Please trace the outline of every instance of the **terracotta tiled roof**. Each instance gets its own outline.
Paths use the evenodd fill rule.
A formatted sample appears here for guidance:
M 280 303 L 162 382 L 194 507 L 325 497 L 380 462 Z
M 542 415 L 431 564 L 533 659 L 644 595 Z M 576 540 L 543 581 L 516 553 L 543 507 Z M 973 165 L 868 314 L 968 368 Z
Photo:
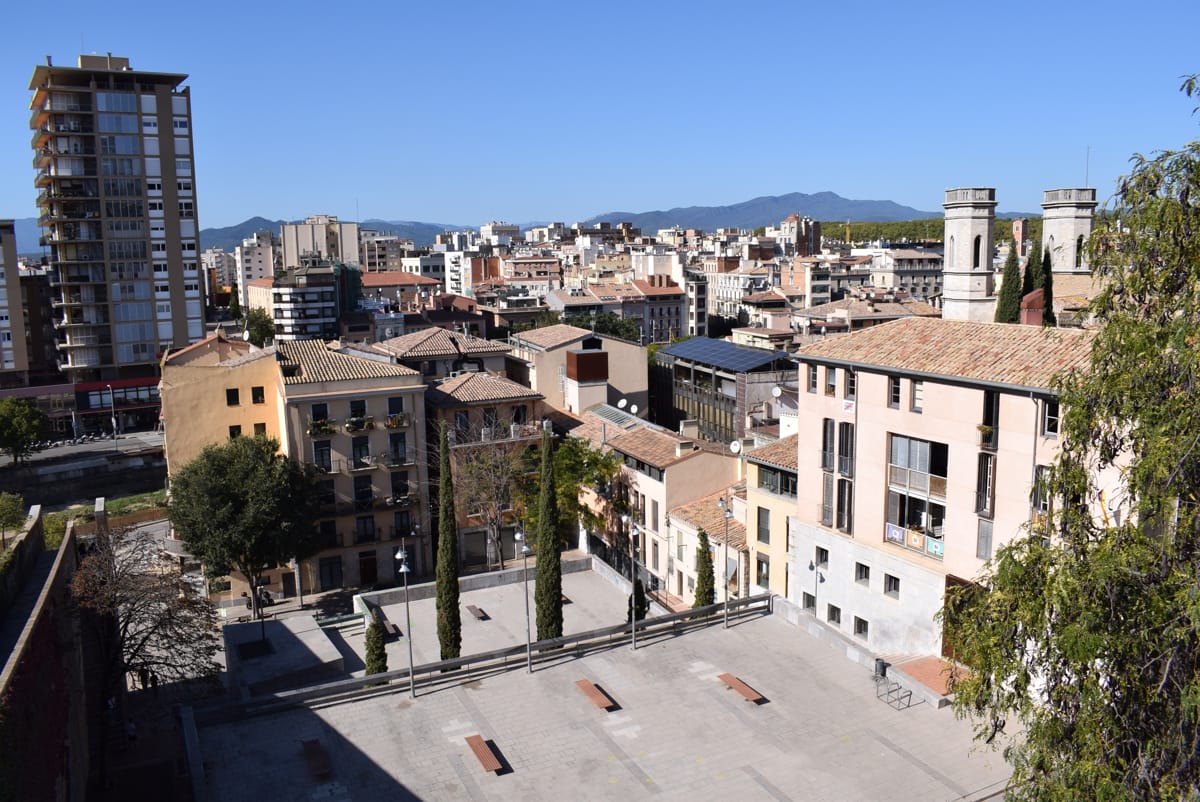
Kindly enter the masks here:
M 663 431 L 643 427 L 634 431 L 610 437 L 607 444 L 613 449 L 655 467 L 664 468 L 700 453 L 694 441 Z M 687 443 L 682 452 L 678 451 L 681 443 Z
M 466 335 L 440 328 L 434 327 L 392 338 L 375 344 L 375 348 L 381 352 L 402 359 L 429 359 L 443 357 L 455 357 L 460 355 L 503 354 L 510 350 L 507 344 Z
M 205 350 L 211 346 L 216 345 L 223 346 L 233 351 L 248 352 L 252 349 L 250 343 L 239 340 L 232 340 L 226 337 L 222 331 L 218 330 L 204 339 L 172 352 L 168 353 L 164 359 L 164 363 L 170 363 L 182 357 L 189 357 L 199 351 Z
M 794 434 L 777 441 L 760 447 L 746 453 L 746 459 L 794 471 L 798 466 L 798 435 Z
M 1093 331 L 914 317 L 870 327 L 848 335 L 824 340 L 801 349 L 797 355 L 803 360 L 831 360 L 848 362 L 862 367 L 982 381 L 1036 389 L 1050 388 L 1054 375 L 1064 371 L 1082 369 L 1088 365 Z
M 514 339 L 519 340 L 521 344 L 528 344 L 543 349 L 550 349 L 575 342 L 590 334 L 590 330 L 566 324 L 555 324 L 549 326 L 520 332 L 513 335 Z
M 853 319 L 893 318 L 909 316 L 940 317 L 941 311 L 927 303 L 908 299 L 897 301 L 878 300 L 870 302 L 864 299 L 846 297 L 840 300 L 798 311 L 798 314 L 808 317 L 822 318 L 832 314 L 842 315 L 847 314 Z
M 423 287 L 434 286 L 441 284 L 435 279 L 414 273 L 399 271 L 371 271 L 361 273 L 362 286 L 372 288 L 376 287 L 409 286 L 415 289 Z
M 674 284 L 667 286 L 655 286 L 650 284 L 644 280 L 635 280 L 631 283 L 645 296 L 678 296 L 683 294 L 684 289 Z
M 334 344 L 316 340 L 282 341 L 276 344 L 277 352 L 282 356 L 281 365 L 284 369 L 284 383 L 287 385 L 420 375 L 415 371 L 404 366 L 350 355 L 336 350 Z M 288 371 L 289 366 L 298 369 Z
M 671 520 L 678 520 L 690 525 L 696 529 L 704 529 L 711 543 L 718 544 L 724 543 L 726 530 L 726 520 L 723 509 L 716 503 L 721 499 L 731 495 L 745 498 L 745 482 L 739 482 L 730 487 L 700 498 L 670 510 Z M 735 517 L 729 519 L 728 525 L 729 547 L 739 550 L 746 550 L 746 526 Z
M 248 286 L 272 288 L 275 280 L 274 277 L 264 277 L 252 279 L 246 282 Z
M 511 401 L 544 398 L 541 394 L 508 379 L 494 376 L 486 373 L 468 372 L 427 387 L 426 399 L 430 404 L 440 407 L 453 407 L 501 401 Z

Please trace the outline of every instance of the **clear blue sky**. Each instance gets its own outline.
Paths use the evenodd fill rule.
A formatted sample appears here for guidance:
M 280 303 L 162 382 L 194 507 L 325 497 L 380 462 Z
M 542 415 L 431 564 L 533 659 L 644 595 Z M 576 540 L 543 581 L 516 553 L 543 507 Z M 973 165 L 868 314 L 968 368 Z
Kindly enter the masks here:
M 292 219 L 316 213 L 467 225 L 488 221 L 579 220 L 598 213 L 737 203 L 757 196 L 830 190 L 852 199 L 884 199 L 936 211 L 948 186 L 996 186 L 1000 210 L 1038 211 L 1042 189 L 1083 185 L 1090 144 L 1090 183 L 1107 199 L 1133 152 L 1175 147 L 1200 136 L 1200 118 L 1177 89 L 1182 74 L 1200 71 L 1200 2 L 944 2 L 622 2 L 425 2 L 268 4 L 209 0 L 202 2 L 10 3 L 4 13 L 5 45 L 0 51 L 0 217 L 34 217 L 27 85 L 37 63 L 73 64 L 81 51 L 128 56 L 134 68 L 187 73 L 192 91 L 200 225 L 229 226 L 254 215 Z

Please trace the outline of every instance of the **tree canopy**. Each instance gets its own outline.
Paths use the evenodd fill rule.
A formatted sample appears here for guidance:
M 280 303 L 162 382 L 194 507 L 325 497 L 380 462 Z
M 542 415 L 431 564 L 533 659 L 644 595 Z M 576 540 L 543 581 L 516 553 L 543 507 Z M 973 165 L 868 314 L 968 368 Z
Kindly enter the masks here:
M 1044 490 L 1052 505 L 1030 530 L 999 550 L 982 579 L 982 589 L 949 597 L 944 612 L 948 635 L 972 670 L 951 679 L 957 712 L 974 718 L 979 737 L 1003 745 L 1014 773 L 1009 798 L 1036 800 L 1106 799 L 1111 800 L 1194 799 L 1200 792 L 1200 607 L 1197 594 L 1200 559 L 1200 177 L 1200 141 L 1178 150 L 1133 157 L 1131 173 L 1120 181 L 1114 209 L 1099 222 L 1088 243 L 1089 259 L 1103 286 L 1090 311 L 1099 325 L 1088 370 L 1061 377 L 1060 454 L 1045 476 Z M 1104 487 L 1099 477 L 1119 474 L 1121 488 Z
M 279 442 L 270 438 L 238 436 L 220 444 L 211 444 L 172 477 L 168 511 L 171 522 L 190 552 L 202 561 L 209 576 L 223 576 L 235 569 L 256 585 L 263 569 L 296 559 L 305 560 L 319 550 L 319 534 L 314 522 L 319 510 L 319 484 L 311 466 L 305 466 L 278 452 Z
M 603 312 L 597 315 L 584 314 L 580 315 L 568 315 L 563 318 L 564 323 L 582 328 L 593 329 L 596 333 L 609 335 L 636 342 L 641 342 L 642 336 L 642 331 L 636 320 L 619 316 L 611 312 Z
M 3 492 L 0 496 L 0 542 L 6 547 L 8 533 L 18 530 L 27 519 L 28 513 L 24 498 L 18 494 Z
M 695 590 L 694 607 L 704 607 L 715 603 L 715 577 L 712 556 L 709 539 L 705 530 L 701 528 L 698 534 L 697 561 L 697 578 Z
M 1048 247 L 1043 254 L 1042 265 L 1042 276 L 1041 287 L 1043 291 L 1043 325 L 1052 326 L 1056 325 L 1056 318 L 1053 308 L 1053 302 L 1054 298 L 1052 265 L 1053 255 Z
M 7 454 L 19 465 L 33 450 L 34 444 L 46 437 L 49 431 L 49 422 L 47 416 L 26 399 L 9 396 L 0 399 L 0 450 Z
M 245 329 L 249 334 L 248 340 L 257 347 L 263 347 L 266 341 L 274 338 L 275 326 L 272 318 L 265 309 L 254 307 L 247 312 L 245 323 Z

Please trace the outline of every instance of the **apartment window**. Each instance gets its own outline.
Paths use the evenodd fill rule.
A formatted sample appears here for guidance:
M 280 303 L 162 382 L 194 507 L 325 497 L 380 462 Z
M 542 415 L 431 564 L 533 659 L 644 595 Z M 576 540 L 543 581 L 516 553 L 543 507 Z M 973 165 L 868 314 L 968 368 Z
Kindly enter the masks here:
M 979 427 L 981 448 L 995 451 L 998 444 L 999 418 L 999 392 L 994 390 L 984 390 L 982 421 Z
M 361 468 L 369 466 L 371 459 L 369 443 L 369 437 L 365 436 L 357 436 L 352 438 L 352 456 L 354 468 Z
M 759 553 L 756 560 L 756 584 L 760 587 L 765 588 L 769 587 L 769 577 L 770 573 L 769 556 Z
M 827 621 L 832 624 L 840 626 L 841 622 L 841 608 L 832 604 L 827 604 Z
M 759 465 L 758 470 L 758 487 L 769 492 L 794 498 L 797 496 L 797 477 L 795 473 L 775 469 Z
M 865 641 L 868 637 L 869 631 L 869 622 L 866 620 L 856 616 L 854 618 L 854 635 L 863 638 Z
M 366 416 L 366 400 L 359 399 L 349 401 L 349 416 L 352 418 L 360 418 Z
M 241 435 L 241 425 L 232 425 L 228 427 L 229 435 L 230 439 L 237 437 Z
M 838 427 L 838 471 L 841 475 L 849 477 L 854 475 L 854 463 L 855 447 L 854 424 L 850 422 L 839 422 Z
M 252 392 L 252 404 L 265 404 L 265 391 L 263 386 L 255 386 L 251 388 Z
M 814 365 L 810 365 L 807 367 L 808 375 L 807 388 L 809 393 L 817 393 L 818 375 L 818 368 Z
M 888 377 L 888 407 L 898 409 L 900 406 L 901 391 L 900 382 L 900 377 Z
M 832 526 L 834 518 L 834 511 L 836 491 L 836 481 L 833 473 L 823 473 L 823 480 L 822 504 L 821 513 L 821 523 L 826 526 Z
M 889 454 L 888 493 L 888 523 L 936 538 L 940 540 L 944 529 L 946 485 L 948 474 L 948 448 L 945 444 L 892 435 Z
M 1042 409 L 1041 432 L 1044 437 L 1057 437 L 1059 432 L 1060 414 L 1059 407 L 1059 403 L 1057 399 L 1045 399 L 1042 403 Z
M 923 409 L 923 381 L 917 380 L 911 380 L 911 410 L 914 412 L 921 412 Z
M 993 453 L 980 453 L 978 457 L 977 470 L 977 482 L 975 494 L 975 511 L 978 515 L 989 517 L 993 514 L 994 502 L 995 470 L 996 457 Z
M 460 410 L 455 412 L 455 426 L 457 430 L 465 433 L 469 428 L 469 413 L 465 410 Z
M 977 543 L 977 558 L 981 560 L 987 560 L 991 559 L 992 553 L 992 532 L 993 522 L 989 519 L 981 518 L 978 520 Z
M 311 407 L 311 420 L 316 421 L 328 421 L 328 405 L 324 403 L 314 403 Z
M 820 466 L 823 470 L 830 471 L 834 470 L 835 439 L 835 421 L 826 417 L 822 422 L 822 438 L 821 461 Z
M 316 469 L 323 472 L 328 473 L 332 471 L 331 441 L 327 440 L 318 440 L 313 442 L 313 464 Z
M 803 591 L 802 596 L 802 608 L 807 611 L 815 611 L 816 600 L 812 594 Z
M 654 531 L 659 531 L 659 511 L 660 513 L 659 502 L 656 498 L 651 501 L 651 517 L 649 523 L 649 527 Z
M 823 547 L 817 546 L 815 549 L 815 563 L 818 568 L 828 568 L 829 554 L 827 549 Z
M 870 577 L 870 566 L 860 562 L 857 562 L 855 568 L 855 581 L 860 584 L 869 585 Z
M 239 399 L 239 390 L 236 388 L 226 388 L 226 398 L 227 406 L 238 406 L 240 402 Z
M 857 382 L 856 371 L 849 369 L 844 369 L 844 397 L 848 400 L 856 400 Z
M 853 483 L 847 479 L 837 479 L 836 517 L 836 529 L 848 534 L 853 532 Z
M 757 536 L 758 542 L 765 544 L 770 544 L 770 509 L 758 506 L 757 511 Z
M 657 572 L 659 569 L 659 544 L 656 539 L 652 544 L 652 570 Z
M 265 422 L 256 422 L 253 426 L 255 436 L 266 436 L 266 426 Z
M 885 573 L 884 582 L 884 594 L 894 598 L 899 598 L 900 590 L 900 577 Z
M 398 415 L 403 413 L 404 411 L 403 397 L 388 397 L 388 415 Z
M 371 516 L 362 516 L 356 518 L 355 527 L 355 542 L 359 543 L 374 542 L 376 538 L 375 519 Z
M 1046 486 L 1048 478 L 1048 467 L 1040 465 L 1035 468 L 1034 482 L 1032 492 L 1032 505 L 1034 510 L 1039 513 L 1044 514 L 1048 512 L 1049 508 L 1049 493 Z
M 512 423 L 519 425 L 523 425 L 527 423 L 527 408 L 523 405 L 516 405 L 512 407 Z
M 826 396 L 836 396 L 837 372 L 836 368 L 826 366 L 825 371 L 825 389 L 824 391 Z

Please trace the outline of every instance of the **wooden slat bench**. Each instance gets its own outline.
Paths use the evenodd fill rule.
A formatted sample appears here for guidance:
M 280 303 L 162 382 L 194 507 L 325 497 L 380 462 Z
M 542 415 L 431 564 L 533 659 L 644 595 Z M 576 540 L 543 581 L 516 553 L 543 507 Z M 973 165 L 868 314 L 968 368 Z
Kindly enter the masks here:
M 477 734 L 464 738 L 485 771 L 496 772 L 500 771 L 502 766 L 498 758 L 482 737 L 483 736 Z
M 607 711 L 617 706 L 616 703 L 603 691 L 590 681 L 585 679 L 580 679 L 575 682 L 578 689 L 590 700 L 598 707 Z
M 489 617 L 486 612 L 474 605 L 468 605 L 466 608 L 476 620 L 484 621 L 489 620 Z
M 737 677 L 729 673 L 724 673 L 717 676 L 729 687 L 736 691 L 748 701 L 756 703 L 763 701 L 764 697 Z
M 324 779 L 332 774 L 332 766 L 328 755 L 319 739 L 308 739 L 301 741 L 302 748 L 310 773 L 318 779 Z

